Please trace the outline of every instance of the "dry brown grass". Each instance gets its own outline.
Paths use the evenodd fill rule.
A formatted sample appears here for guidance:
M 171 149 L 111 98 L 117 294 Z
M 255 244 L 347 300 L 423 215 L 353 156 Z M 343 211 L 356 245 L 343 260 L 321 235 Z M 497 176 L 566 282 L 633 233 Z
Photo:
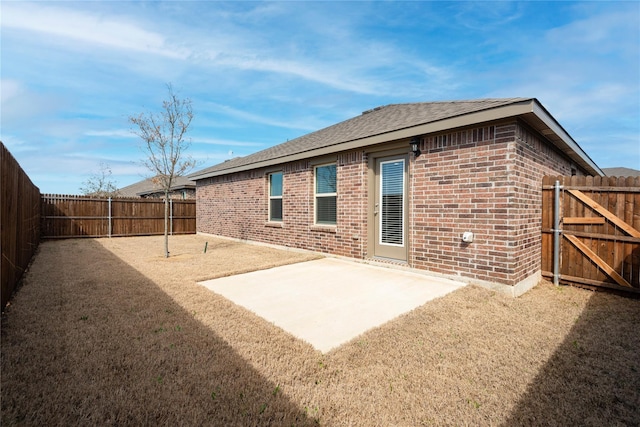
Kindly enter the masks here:
M 543 284 L 516 300 L 471 285 L 423 306 L 324 355 L 253 314 L 196 284 L 199 280 L 308 259 L 306 255 L 197 236 L 181 236 L 170 239 L 172 258 L 163 259 L 161 237 L 44 241 L 20 289 L 2 319 L 2 425 L 149 424 L 174 425 L 505 425 L 638 425 L 640 421 L 640 302 L 620 297 Z M 203 255 L 204 241 L 209 241 L 208 252 Z

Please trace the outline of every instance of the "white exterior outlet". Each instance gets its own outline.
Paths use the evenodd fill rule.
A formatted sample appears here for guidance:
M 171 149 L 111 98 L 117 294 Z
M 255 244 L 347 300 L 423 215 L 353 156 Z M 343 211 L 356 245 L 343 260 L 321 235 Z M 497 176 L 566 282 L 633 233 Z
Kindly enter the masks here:
M 474 236 L 473 232 L 467 232 L 464 232 L 462 236 L 462 241 L 468 243 L 469 243 L 473 242 Z

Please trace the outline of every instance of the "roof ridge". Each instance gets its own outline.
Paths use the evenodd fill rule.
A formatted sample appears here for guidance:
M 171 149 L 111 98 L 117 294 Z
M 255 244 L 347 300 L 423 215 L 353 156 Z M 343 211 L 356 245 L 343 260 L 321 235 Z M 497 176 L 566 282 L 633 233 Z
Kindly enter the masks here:
M 381 110 L 389 107 L 400 106 L 444 104 L 446 104 L 474 103 L 475 104 L 490 101 L 508 102 L 509 101 L 513 102 L 520 101 L 528 101 L 536 98 L 530 97 L 513 97 L 501 98 L 493 97 L 491 98 L 463 99 L 455 100 L 448 100 L 430 101 L 418 102 L 396 103 L 386 104 L 369 109 L 362 112 L 362 115 Z
M 415 102 L 411 103 L 398 103 L 388 104 L 385 106 L 402 105 L 422 105 L 433 104 L 456 103 L 479 103 L 489 101 L 501 101 L 499 102 L 518 101 L 531 100 L 535 98 L 531 97 L 507 97 L 503 98 L 497 97 L 489 97 L 485 98 L 463 99 L 440 100 L 436 101 Z

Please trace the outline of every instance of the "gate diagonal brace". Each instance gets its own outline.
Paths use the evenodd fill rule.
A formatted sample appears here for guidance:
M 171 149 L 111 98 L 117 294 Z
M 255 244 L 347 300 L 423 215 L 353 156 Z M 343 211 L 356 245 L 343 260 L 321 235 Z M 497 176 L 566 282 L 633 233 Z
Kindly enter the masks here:
M 585 255 L 599 266 L 607 275 L 613 279 L 620 285 L 626 287 L 632 288 L 631 284 L 629 283 L 618 273 L 587 246 L 575 236 L 567 234 L 564 234 L 564 238 L 565 237 Z
M 614 224 L 623 230 L 628 234 L 633 237 L 640 237 L 640 232 L 633 227 L 622 220 L 598 203 L 580 191 L 579 190 L 569 189 L 568 192 L 581 201 L 606 218 Z

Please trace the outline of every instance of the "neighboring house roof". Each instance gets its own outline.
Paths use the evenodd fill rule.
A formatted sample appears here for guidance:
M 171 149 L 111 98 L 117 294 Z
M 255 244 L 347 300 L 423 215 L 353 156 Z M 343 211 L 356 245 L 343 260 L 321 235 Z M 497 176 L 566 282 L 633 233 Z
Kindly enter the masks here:
M 162 191 L 159 186 L 153 182 L 152 178 L 149 178 L 119 189 L 118 192 L 119 196 L 124 197 L 137 197 L 157 193 Z M 175 177 L 171 190 L 174 191 L 185 189 L 195 189 L 195 182 L 186 177 Z
M 604 168 L 602 169 L 606 176 L 619 177 L 635 177 L 640 176 L 640 170 L 622 167 L 615 167 L 613 168 Z
M 394 140 L 477 124 L 484 122 L 518 116 L 535 128 L 578 164 L 594 175 L 603 175 L 600 169 L 535 98 L 505 98 L 456 101 L 398 104 L 393 104 L 366 111 L 361 115 L 247 156 L 232 159 L 189 175 L 190 179 L 196 180 L 323 155 L 345 150 L 354 149 Z

